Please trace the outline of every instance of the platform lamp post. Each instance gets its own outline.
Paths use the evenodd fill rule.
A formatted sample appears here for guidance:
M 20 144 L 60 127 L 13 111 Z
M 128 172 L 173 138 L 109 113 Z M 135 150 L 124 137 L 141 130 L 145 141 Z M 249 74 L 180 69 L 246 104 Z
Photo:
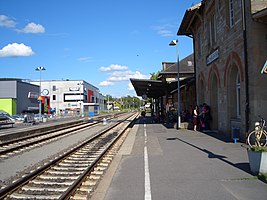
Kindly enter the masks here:
M 172 40 L 169 44 L 169 46 L 176 46 L 177 62 L 177 99 L 178 97 L 177 105 L 178 103 L 177 108 L 177 124 L 176 128 L 177 130 L 180 129 L 181 120 L 180 117 L 180 112 L 181 114 L 180 109 L 180 81 L 179 66 L 179 57 L 178 44 L 178 40 Z
M 106 97 L 108 97 L 107 102 L 107 106 L 108 112 L 109 114 L 109 95 Z
M 41 99 L 42 101 L 41 96 L 42 95 L 41 92 L 42 94 L 41 89 L 41 72 L 47 69 L 43 68 L 45 67 L 39 66 L 35 69 L 35 70 L 40 72 L 40 76 L 39 91 L 39 95 L 38 99 L 39 105 L 39 119 L 41 119 L 41 106 L 42 108 L 41 103 L 42 105 Z
M 82 101 L 83 97 L 82 99 L 83 96 L 81 96 L 82 91 L 82 87 L 83 83 L 81 82 L 77 83 L 78 86 L 79 84 L 80 95 L 79 99 L 80 97 L 80 116 L 82 116 L 81 107 Z

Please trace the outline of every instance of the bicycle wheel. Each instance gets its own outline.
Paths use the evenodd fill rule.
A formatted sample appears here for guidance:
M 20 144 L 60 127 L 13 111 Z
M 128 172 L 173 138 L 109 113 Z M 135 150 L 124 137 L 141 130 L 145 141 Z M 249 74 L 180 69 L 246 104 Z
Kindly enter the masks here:
M 249 135 L 247 140 L 250 147 L 255 146 L 255 145 L 258 146 L 266 146 L 267 142 L 267 134 L 263 129 L 261 136 L 262 137 L 259 137 L 259 133 L 255 132 L 257 131 L 252 131 Z
M 262 146 L 267 146 L 267 134 L 266 130 L 263 130 L 262 140 L 263 144 Z

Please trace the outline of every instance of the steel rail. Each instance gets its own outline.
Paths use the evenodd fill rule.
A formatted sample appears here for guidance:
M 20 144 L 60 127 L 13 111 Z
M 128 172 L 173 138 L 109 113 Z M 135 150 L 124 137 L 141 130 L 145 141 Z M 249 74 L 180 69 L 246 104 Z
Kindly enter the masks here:
M 12 140 L 14 141 L 17 140 L 18 136 L 20 138 L 32 137 L 30 136 L 37 135 L 40 133 L 46 132 L 49 130 L 55 130 L 56 128 L 69 127 L 73 125 L 74 126 L 78 124 L 88 123 L 89 122 L 96 121 L 100 121 L 104 118 L 110 118 L 113 116 L 118 116 L 124 114 L 124 112 L 119 112 L 121 113 L 109 114 L 101 115 L 99 116 L 86 119 L 79 119 L 68 121 L 64 121 L 59 123 L 47 124 L 43 124 L 39 126 L 32 127 L 25 130 L 25 128 L 21 129 L 14 130 L 13 132 L 8 132 L 8 134 L 6 134 L 0 135 L 0 145 Z
M 0 199 L 6 198 L 5 197 L 21 187 L 26 184 L 37 176 L 41 174 L 62 160 L 66 158 L 73 153 L 81 148 L 87 144 L 88 144 L 97 138 L 101 136 L 110 130 L 114 128 L 123 122 L 118 122 L 113 125 L 109 127 L 108 127 L 104 130 L 103 130 L 98 134 L 86 140 L 74 148 L 70 150 L 62 155 L 47 163 L 41 167 L 30 173 L 15 181 L 9 185 L 5 187 L 0 190 Z
M 77 130 L 81 129 L 80 127 L 74 128 L 76 129 L 68 130 L 66 129 L 69 129 L 74 127 L 76 126 L 73 126 L 69 127 L 63 127 L 65 128 L 61 130 L 51 131 L 51 132 L 36 136 L 33 137 L 33 138 L 27 138 L 29 139 L 33 139 L 44 135 L 55 132 L 65 130 L 65 132 L 54 135 L 49 136 L 45 138 L 37 139 L 33 141 L 13 147 L 3 150 L 0 151 L 0 155 L 3 155 L 11 152 L 16 151 L 25 147 L 26 147 L 48 140 L 65 135 Z M 101 122 L 96 122 L 98 123 L 88 124 L 86 125 L 88 126 L 82 127 L 83 128 L 87 128 Z M 83 123 L 82 125 L 84 125 Z M 11 142 L 10 144 L 12 144 Z
M 0 155 L 3 155 L 11 152 L 16 151 L 25 147 L 32 146 L 30 145 L 35 145 L 36 143 L 40 143 L 44 141 L 49 140 L 54 138 L 59 137 L 63 135 L 71 133 L 73 131 L 81 129 L 80 127 L 75 128 L 77 129 L 67 131 L 67 129 L 73 128 L 77 126 L 87 125 L 85 127 L 81 127 L 84 128 L 89 127 L 97 124 L 102 122 L 103 118 L 107 117 L 108 116 L 103 116 L 101 117 L 96 118 L 98 119 L 93 120 L 92 124 L 86 124 L 89 122 L 87 121 L 81 121 L 81 123 L 73 124 L 64 127 L 56 128 L 56 130 L 51 130 L 37 134 L 16 139 L 12 140 L 2 143 L 0 143 L 0 147 L 2 147 L 6 145 L 9 145 L 13 143 L 25 141 L 25 140 L 37 138 L 42 136 L 47 135 L 54 132 L 66 130 L 66 132 L 57 134 L 55 135 L 49 136 L 45 138 L 39 139 L 29 142 L 16 146 L 2 150 L 0 150 Z M 116 115 L 114 116 L 120 115 L 120 113 Z M 111 116 L 110 114 L 109 117 Z
M 26 140 L 36 136 L 40 136 L 51 133 L 51 132 L 63 130 L 68 128 L 75 127 L 75 126 L 85 124 L 91 121 L 96 122 L 101 122 L 102 119 L 106 117 L 111 117 L 111 115 L 106 116 L 106 115 L 102 116 L 98 116 L 97 118 L 95 118 L 88 120 L 76 120 L 68 122 L 66 122 L 58 124 L 54 124 L 46 126 L 41 127 L 37 127 L 33 129 L 14 132 L 9 133 L 9 134 L 13 134 L 18 133 L 16 134 L 20 135 L 20 133 L 28 132 L 32 133 L 31 135 L 27 135 L 22 137 L 17 138 L 8 140 L 6 141 L 1 141 L 0 143 L 0 147 L 6 145 L 23 140 Z
M 64 130 L 68 128 L 75 127 L 75 126 L 84 124 L 87 122 L 80 121 L 80 123 L 71 124 L 71 125 L 63 127 L 59 127 L 58 129 L 55 125 L 55 128 L 50 130 L 39 133 L 37 131 L 37 133 L 32 135 L 28 135 L 23 137 L 18 138 L 9 140 L 7 141 L 3 141 L 5 142 L 0 143 L 0 147 L 3 146 L 8 145 L 13 143 L 18 142 L 29 139 L 32 139 L 33 137 L 37 137 L 41 136 L 58 131 Z M 51 126 L 49 127 L 54 127 L 52 126 Z
M 111 148 L 118 140 L 131 124 L 134 123 L 134 119 L 135 119 L 137 115 L 135 115 L 133 119 L 130 124 L 129 124 L 123 128 L 113 141 L 113 142 L 109 144 L 105 150 L 95 159 L 79 177 L 80 178 L 76 179 L 74 183 L 63 193 L 59 199 L 62 200 L 69 199 L 75 193 L 77 189 L 82 183 L 87 176 L 91 173 L 94 168 L 99 162 L 103 157 L 103 156 L 107 154 L 107 153 Z M 129 117 L 130 118 L 133 116 Z

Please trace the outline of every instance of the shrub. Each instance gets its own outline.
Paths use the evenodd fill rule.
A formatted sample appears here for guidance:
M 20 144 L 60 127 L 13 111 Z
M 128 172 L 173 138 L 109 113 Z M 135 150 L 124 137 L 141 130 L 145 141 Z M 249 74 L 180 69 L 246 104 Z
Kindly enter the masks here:
M 264 147 L 258 146 L 254 146 L 250 148 L 252 149 L 250 150 L 257 152 L 267 152 L 267 147 L 266 146 Z

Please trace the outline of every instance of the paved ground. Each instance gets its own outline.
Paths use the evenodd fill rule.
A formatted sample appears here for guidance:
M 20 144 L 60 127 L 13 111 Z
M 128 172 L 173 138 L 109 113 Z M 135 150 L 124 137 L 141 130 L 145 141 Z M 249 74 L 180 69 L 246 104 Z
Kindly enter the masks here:
M 220 139 L 216 139 L 216 135 L 209 135 L 204 133 L 187 130 L 183 130 L 169 129 L 161 124 L 151 124 L 148 119 L 141 118 L 129 134 L 121 150 L 112 163 L 111 167 L 106 174 L 98 189 L 92 199 L 119 200 L 140 200 L 144 199 L 163 200 L 172 200 L 176 199 L 187 200 L 238 200 L 263 200 L 267 199 L 267 184 L 259 180 L 250 173 L 246 148 L 242 147 L 240 143 L 235 144 L 231 142 L 226 142 Z

